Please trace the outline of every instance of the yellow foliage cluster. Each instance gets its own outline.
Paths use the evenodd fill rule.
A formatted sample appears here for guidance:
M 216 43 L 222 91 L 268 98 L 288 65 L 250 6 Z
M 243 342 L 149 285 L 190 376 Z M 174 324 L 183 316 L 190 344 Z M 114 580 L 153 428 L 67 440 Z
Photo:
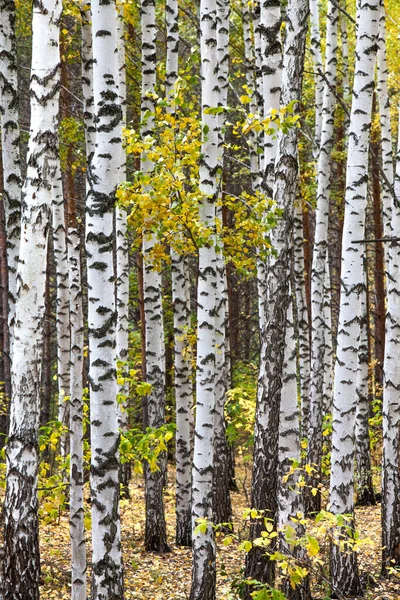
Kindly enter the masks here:
M 151 174 L 138 169 L 134 174 L 133 181 L 122 185 L 117 194 L 120 203 L 128 209 L 128 223 L 136 233 L 138 244 L 144 236 L 153 236 L 156 240 L 149 258 L 156 269 L 160 269 L 164 263 L 169 263 L 169 248 L 182 255 L 195 254 L 199 247 L 214 243 L 224 249 L 225 260 L 232 262 L 239 269 L 246 272 L 254 271 L 256 263 L 256 247 L 262 253 L 270 249 L 267 233 L 275 223 L 276 215 L 271 201 L 261 194 L 251 194 L 244 192 L 237 196 L 220 193 L 216 201 L 218 215 L 224 210 L 230 211 L 232 226 L 227 227 L 219 217 L 213 225 L 205 226 L 199 218 L 199 207 L 203 198 L 199 186 L 199 168 L 202 158 L 201 154 L 202 136 L 208 134 L 201 127 L 197 112 L 185 99 L 184 85 L 179 81 L 173 102 L 169 103 L 155 94 L 152 98 L 155 103 L 155 112 L 146 114 L 146 118 L 153 121 L 153 134 L 142 138 L 135 129 L 125 130 L 126 150 L 128 155 L 133 155 L 152 165 Z

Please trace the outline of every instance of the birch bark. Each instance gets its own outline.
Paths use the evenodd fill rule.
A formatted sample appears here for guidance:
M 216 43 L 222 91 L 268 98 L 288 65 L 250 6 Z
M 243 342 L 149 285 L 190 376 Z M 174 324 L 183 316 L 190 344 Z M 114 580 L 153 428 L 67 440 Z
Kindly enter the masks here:
M 84 516 L 84 496 L 83 429 L 83 355 L 84 333 L 80 257 L 80 238 L 77 228 L 76 219 L 70 210 L 68 234 L 69 289 L 70 297 L 71 334 L 70 375 L 70 405 L 69 409 L 70 449 L 70 528 L 71 550 L 71 600 L 86 600 L 86 571 L 87 567 L 86 554 Z
M 367 194 L 369 133 L 370 128 L 379 14 L 379 1 L 361 0 L 357 6 L 358 22 L 356 46 L 356 59 L 348 150 L 344 226 L 343 232 L 341 289 L 337 352 L 334 383 L 330 501 L 331 511 L 335 514 L 354 514 L 354 453 L 355 389 L 358 367 L 357 362 L 360 331 L 360 292 L 363 282 L 363 245 L 353 242 L 364 238 L 366 198 Z M 339 545 L 333 544 L 331 551 L 331 579 L 333 588 L 345 596 L 357 596 L 360 591 L 356 554 L 349 549 L 345 552 L 340 550 Z
M 320 145 L 318 157 L 316 221 L 311 277 L 311 310 L 312 314 L 311 333 L 311 396 L 309 441 L 307 455 L 307 463 L 314 466 L 315 472 L 310 482 L 311 488 L 317 488 L 320 477 L 322 454 L 322 424 L 325 407 L 324 400 L 326 377 L 332 378 L 332 363 L 327 362 L 326 357 L 331 347 L 331 333 L 329 311 L 330 295 L 326 296 L 326 291 L 330 290 L 330 285 L 326 286 L 325 279 L 330 274 L 327 268 L 329 264 L 328 249 L 328 232 L 332 153 L 334 137 L 335 90 L 337 81 L 337 62 L 339 11 L 336 1 L 330 1 L 328 5 L 326 44 L 325 84 L 323 88 L 323 101 Z M 307 493 L 307 512 L 319 512 L 321 505 L 320 493 L 315 496 Z M 330 368 L 330 373 L 326 373 L 325 367 Z
M 297 512 L 304 513 L 303 498 L 298 492 L 298 473 L 288 475 L 294 460 L 300 465 L 300 419 L 297 395 L 296 349 L 297 343 L 294 324 L 293 305 L 293 298 L 289 287 L 289 301 L 286 325 L 284 359 L 282 373 L 282 383 L 279 430 L 279 475 L 278 498 L 278 523 L 280 551 L 284 554 L 298 558 L 304 558 L 304 549 L 298 546 L 294 548 L 290 547 L 285 538 L 285 528 L 290 527 L 295 531 L 297 537 L 301 538 L 304 534 L 304 527 L 298 523 Z M 288 600 L 305 600 L 311 598 L 309 586 L 309 578 L 306 577 L 293 589 L 289 581 L 284 581 L 283 587 L 285 595 Z
M 387 291 L 386 332 L 383 389 L 383 427 L 382 492 L 382 537 L 383 555 L 382 571 L 386 573 L 387 567 L 400 564 L 400 509 L 398 500 L 400 492 L 399 461 L 400 433 L 399 435 L 400 417 L 399 392 L 400 388 L 400 377 L 398 365 L 398 332 L 400 325 L 400 297 L 398 287 L 398 283 L 400 275 L 400 247 L 397 243 L 387 245 L 386 263 L 387 267 L 387 275 L 386 279 Z M 391 207 L 391 229 L 394 233 L 399 231 L 400 223 L 400 122 L 399 120 L 398 140 L 394 186 L 394 193 L 395 197 Z M 385 222 L 385 235 L 389 228 Z
M 143 238 L 143 282 L 145 325 L 146 380 L 153 387 L 145 400 L 144 414 L 146 427 L 158 428 L 165 423 L 165 354 L 161 274 L 152 266 L 151 253 L 157 238 L 153 233 Z M 142 139 L 153 132 L 155 102 L 154 97 L 156 81 L 156 20 L 154 0 L 143 0 L 141 6 L 142 42 L 142 101 L 141 110 L 142 114 L 141 129 Z M 165 478 L 166 461 L 161 459 L 158 471 L 151 472 L 148 464 L 145 465 L 145 488 L 146 511 L 145 546 L 148 551 L 165 552 L 169 550 L 166 539 L 166 529 L 163 498 L 163 485 Z M 141 168 L 144 175 L 148 175 L 150 180 L 153 169 L 153 162 L 143 155 L 141 161 Z M 149 191 L 150 183 L 143 190 Z
M 217 257 L 214 239 L 210 244 L 199 248 L 199 258 L 197 328 L 197 358 L 195 435 L 193 468 L 192 513 L 193 530 L 192 539 L 193 557 L 192 580 L 190 600 L 214 600 L 216 580 L 215 543 L 212 525 L 212 504 L 214 461 L 214 432 L 216 343 L 215 324 L 217 272 Z M 200 167 L 200 187 L 203 197 L 200 207 L 200 222 L 215 231 L 216 209 L 215 205 L 218 192 L 217 170 L 218 166 L 218 116 L 207 111 L 218 107 L 218 94 L 216 89 L 217 63 L 216 49 L 217 9 L 216 0 L 200 0 L 200 27 L 202 110 L 202 153 L 203 157 Z M 206 519 L 205 532 L 196 531 L 197 519 Z
M 315 104 L 316 106 L 315 117 L 314 155 L 317 160 L 318 158 L 321 140 L 322 122 L 323 100 L 324 93 L 323 66 L 321 44 L 319 5 L 318 0 L 310 0 L 310 52 L 313 60 L 315 72 L 314 74 L 315 90 Z
M 128 399 L 129 393 L 128 373 L 129 323 L 128 309 L 129 305 L 129 244 L 127 232 L 127 213 L 125 208 L 117 204 L 115 211 L 116 245 L 116 300 L 117 316 L 116 339 L 117 368 L 120 375 L 117 379 L 118 407 L 118 420 L 121 431 L 126 432 L 129 427 Z M 119 94 L 123 118 L 123 126 L 126 126 L 126 76 L 125 43 L 125 29 L 123 19 L 123 5 L 119 5 L 118 10 L 117 28 L 118 50 Z M 121 467 L 120 475 L 121 479 L 121 493 L 123 498 L 130 498 L 129 483 L 131 472 L 131 466 L 129 462 L 125 462 Z M 123 147 L 120 148 L 121 156 L 120 183 L 126 180 L 126 156 Z
M 294 127 L 285 132 L 279 130 L 275 174 L 274 198 L 277 205 L 282 211 L 282 215 L 271 235 L 271 241 L 276 253 L 270 257 L 267 278 L 267 295 L 265 304 L 266 324 L 262 337 L 261 357 L 265 366 L 265 380 L 260 383 L 257 401 L 253 464 L 252 505 L 256 509 L 265 511 L 265 516 L 276 519 L 277 488 L 279 412 L 285 341 L 285 328 L 289 298 L 288 284 L 290 272 L 290 255 L 293 236 L 293 211 L 298 179 L 297 140 L 297 131 Z M 284 43 L 281 97 L 281 105 L 296 104 L 301 96 L 301 91 L 308 12 L 308 3 L 304 0 L 291 0 L 288 5 L 286 16 L 286 34 Z M 262 553 L 253 548 L 247 556 L 246 567 L 246 577 L 256 579 L 262 582 L 271 582 L 273 577 L 271 561 L 265 559 Z M 251 524 L 251 538 L 258 537 L 260 533 L 259 522 Z
M 176 545 L 181 546 L 191 546 L 192 533 L 191 512 L 193 437 L 193 425 L 194 417 L 192 408 L 193 400 L 192 368 L 190 356 L 186 351 L 185 335 L 188 333 L 191 323 L 190 290 L 189 263 L 188 258 L 171 249 L 171 265 L 174 332 L 174 384 L 176 407 Z M 178 76 L 179 62 L 179 23 L 178 19 L 179 9 L 177 0 L 167 0 L 166 7 L 167 48 L 166 63 L 166 81 L 167 97 L 171 104 L 168 110 L 174 112 L 173 95 Z
M 59 27 L 62 5 L 56 0 L 45 0 L 33 6 L 32 33 L 32 61 L 30 91 L 31 103 L 31 120 L 26 179 L 24 187 L 24 204 L 16 297 L 13 352 L 12 393 L 9 436 L 6 453 L 7 467 L 7 483 L 4 507 L 4 557 L 3 592 L 5 600 L 39 600 L 40 559 L 39 555 L 37 486 L 38 470 L 38 435 L 40 404 L 40 373 L 42 353 L 48 232 L 50 227 L 53 178 L 56 174 L 58 147 L 59 78 L 60 74 Z
M 253 16 L 247 1 L 242 0 L 243 30 L 244 49 L 246 69 L 245 70 L 247 88 L 251 99 L 249 106 L 250 114 L 257 114 L 258 110 L 257 95 L 257 81 L 256 74 L 255 51 L 253 40 L 254 39 Z M 249 132 L 248 141 L 251 179 L 253 192 L 260 191 L 262 182 L 258 150 L 259 144 L 259 137 L 254 128 Z M 260 306 L 259 310 L 261 319 L 262 310 Z
M 113 259 L 113 213 L 116 189 L 120 181 L 122 133 L 122 111 L 119 96 L 119 79 L 117 45 L 117 12 L 115 3 L 94 0 L 92 4 L 93 58 L 93 94 L 96 129 L 93 155 L 90 160 L 90 191 L 87 198 L 86 242 L 88 289 L 89 371 L 90 394 L 91 442 L 92 453 L 91 459 L 92 539 L 92 600 L 124 599 L 121 547 L 119 503 L 119 451 L 118 412 L 115 375 L 115 350 L 116 330 L 115 283 Z
M 80 247 L 81 243 L 76 216 L 75 201 L 71 198 L 68 204 L 68 229 L 67 236 L 68 242 L 69 292 L 71 323 L 70 389 L 70 518 L 71 560 L 71 600 L 86 600 L 86 572 L 87 568 L 84 517 L 84 482 L 83 439 L 84 435 L 83 422 L 83 355 L 84 333 Z M 82 67 L 82 87 L 84 103 L 84 119 L 87 169 L 90 173 L 90 162 L 94 152 L 93 99 L 92 35 L 90 4 L 83 2 L 80 6 L 82 26 L 81 53 Z M 89 176 L 86 180 L 86 194 L 90 193 Z
M 301 436 L 308 439 L 309 431 L 310 407 L 310 337 L 309 318 L 307 306 L 305 272 L 304 245 L 303 214 L 302 207 L 299 200 L 295 203 L 294 214 L 294 265 L 293 269 L 294 273 L 294 289 L 296 302 L 295 307 L 297 323 L 298 343 L 298 369 L 300 390 L 301 408 Z
M 231 522 L 232 518 L 232 510 L 230 494 L 230 462 L 229 449 L 226 437 L 226 424 L 224 411 L 225 407 L 226 395 L 230 385 L 230 355 L 228 331 L 228 296 L 226 267 L 221 246 L 217 251 L 217 263 L 215 333 L 216 354 L 215 365 L 216 380 L 215 385 L 214 443 L 213 515 L 215 523 Z M 230 6 L 229 0 L 217 0 L 217 45 L 216 49 L 217 59 L 217 83 L 218 107 L 225 109 L 228 101 L 229 41 L 229 28 Z M 218 159 L 219 165 L 217 185 L 219 199 L 223 203 L 223 182 L 225 129 L 225 111 L 217 115 L 218 139 Z M 222 208 L 218 207 L 217 212 L 217 218 L 222 222 Z
M 370 454 L 369 425 L 369 409 L 368 386 L 369 369 L 368 358 L 368 330 L 367 295 L 366 291 L 367 281 L 366 265 L 364 265 L 364 279 L 363 288 L 360 293 L 361 316 L 360 321 L 360 338 L 358 356 L 357 378 L 356 391 L 357 397 L 355 423 L 356 463 L 357 497 L 357 504 L 363 506 L 371 505 L 375 504 L 375 500 L 373 487 Z
M 0 5 L 0 115 L 3 176 L 3 195 L 7 241 L 8 283 L 8 310 L 10 355 L 12 347 L 17 281 L 16 277 L 18 262 L 21 228 L 21 191 L 22 185 L 19 142 L 20 143 L 19 112 L 17 56 L 15 30 L 15 5 L 14 0 L 1 0 Z
M 58 159 L 57 171 L 53 181 L 52 218 L 53 238 L 53 245 L 56 268 L 56 318 L 57 340 L 57 365 L 58 387 L 58 419 L 64 426 L 68 427 L 69 421 L 69 404 L 64 399 L 69 395 L 70 387 L 70 325 L 69 302 L 68 259 L 65 222 L 64 199 L 60 164 Z M 64 458 L 68 452 L 67 448 L 68 440 L 67 435 L 61 435 L 61 454 Z

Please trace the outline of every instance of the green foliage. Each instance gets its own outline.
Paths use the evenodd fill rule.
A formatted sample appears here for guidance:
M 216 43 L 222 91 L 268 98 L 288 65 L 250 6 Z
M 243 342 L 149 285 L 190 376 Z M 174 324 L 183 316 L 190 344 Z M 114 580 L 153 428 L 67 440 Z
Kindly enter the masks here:
M 277 214 L 271 201 L 261 194 L 250 194 L 244 190 L 238 195 L 223 194 L 220 204 L 232 214 L 233 227 L 227 227 L 219 220 L 209 226 L 202 224 L 198 210 L 203 197 L 200 191 L 199 172 L 201 157 L 202 134 L 197 105 L 188 98 L 188 83 L 180 77 L 177 84 L 173 101 L 169 103 L 155 93 L 152 98 L 155 104 L 155 112 L 144 114 L 145 119 L 153 119 L 153 134 L 143 139 L 135 128 L 125 132 L 127 154 L 143 158 L 152 164 L 152 172 L 148 173 L 138 170 L 134 172 L 132 182 L 123 184 L 118 191 L 119 200 L 129 209 L 129 223 L 137 234 L 138 244 L 143 236 L 155 236 L 156 242 L 151 252 L 151 263 L 159 270 L 164 263 L 170 264 L 169 247 L 181 254 L 195 254 L 199 247 L 214 244 L 223 248 L 226 260 L 232 262 L 237 269 L 246 272 L 254 271 L 256 263 L 256 249 L 261 253 L 269 251 L 268 232 L 276 222 Z M 211 110 L 220 112 L 220 108 Z
M 135 473 L 143 473 L 143 463 L 147 462 L 151 471 L 155 471 L 159 470 L 159 464 L 160 454 L 167 451 L 167 444 L 173 437 L 176 426 L 172 423 L 167 423 L 158 428 L 146 428 L 145 432 L 139 429 L 131 429 L 126 432 L 121 433 L 120 453 L 122 463 L 129 462 L 133 462 L 133 468 Z

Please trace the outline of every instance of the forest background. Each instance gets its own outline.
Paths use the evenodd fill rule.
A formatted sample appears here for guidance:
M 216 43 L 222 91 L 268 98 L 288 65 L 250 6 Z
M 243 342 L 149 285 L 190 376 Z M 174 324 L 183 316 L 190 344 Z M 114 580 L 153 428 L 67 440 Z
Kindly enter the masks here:
M 397 154 L 400 8 L 397 2 L 275 1 L 188 2 L 62 3 L 0 0 L 0 74 L 2 142 L 0 239 L 2 434 L 1 478 L 4 494 L 3 598 L 71 597 L 82 600 L 91 587 L 92 598 L 123 598 L 123 561 L 126 598 L 270 598 L 397 597 L 400 557 L 399 438 L 397 278 L 400 266 L 396 248 L 400 168 Z M 363 267 L 354 275 L 346 260 L 357 251 Z M 356 225 L 345 217 L 354 213 L 354 199 L 360 200 Z M 352 157 L 357 157 L 357 175 L 351 179 Z M 23 235 L 35 245 L 18 248 Z M 359 86 L 360 71 L 371 83 Z

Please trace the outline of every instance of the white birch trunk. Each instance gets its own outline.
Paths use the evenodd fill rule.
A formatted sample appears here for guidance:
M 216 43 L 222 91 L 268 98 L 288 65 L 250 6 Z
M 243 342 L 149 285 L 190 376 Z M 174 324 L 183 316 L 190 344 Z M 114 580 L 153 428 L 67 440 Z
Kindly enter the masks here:
M 162 295 L 162 275 L 153 267 L 151 255 L 156 239 L 155 234 L 147 234 L 143 240 L 143 291 L 144 295 L 146 380 L 153 387 L 145 399 L 145 426 L 155 428 L 162 426 L 165 422 L 165 352 Z M 155 103 L 154 98 L 156 79 L 156 20 L 154 0 L 143 0 L 141 5 L 142 45 L 142 113 L 141 134 L 143 138 L 153 133 Z M 166 461 L 162 456 L 158 471 L 151 472 L 149 465 L 145 463 L 145 487 L 146 513 L 145 544 L 146 550 L 164 552 L 169 550 L 166 539 L 166 529 L 163 499 L 163 488 L 166 472 Z M 153 171 L 154 164 L 142 154 L 141 167 L 143 175 L 150 175 Z M 144 188 L 145 193 L 150 190 L 150 184 Z
M 322 127 L 322 118 L 324 89 L 322 52 L 321 47 L 320 19 L 319 10 L 319 0 L 310 0 L 310 52 L 313 60 L 315 72 L 314 74 L 315 90 L 315 126 L 314 149 L 314 155 L 317 160 L 320 148 Z
M 117 367 L 120 376 L 117 380 L 118 406 L 119 411 L 118 416 L 119 426 L 122 432 L 126 432 L 129 427 L 128 399 L 129 393 L 129 384 L 128 379 L 129 373 L 128 362 L 129 333 L 128 329 L 129 325 L 129 245 L 127 233 L 127 213 L 125 208 L 117 205 L 115 211 L 116 245 L 116 302 L 117 314 L 116 345 Z M 126 126 L 126 77 L 125 44 L 125 31 L 123 19 L 123 4 L 118 7 L 119 13 L 117 23 L 118 51 L 119 93 L 123 116 L 123 125 Z M 131 472 L 130 462 L 125 462 L 121 467 L 121 492 L 124 498 L 129 498 L 129 483 Z M 123 147 L 120 148 L 121 156 L 120 183 L 126 180 L 126 156 Z M 119 378 L 122 382 L 118 382 Z
M 172 293 L 174 324 L 174 383 L 176 406 L 176 545 L 190 546 L 192 537 L 191 512 L 192 482 L 193 430 L 194 417 L 192 408 L 193 400 L 192 367 L 189 353 L 184 354 L 186 346 L 184 337 L 190 326 L 190 287 L 188 263 L 187 257 L 180 256 L 171 250 L 172 266 Z
M 347 21 L 348 17 L 342 13 L 340 15 L 341 50 L 342 64 L 342 89 L 343 99 L 346 105 L 349 105 L 351 94 L 349 74 L 349 55 L 348 40 Z M 350 119 L 347 113 L 344 118 L 345 120 L 345 136 L 347 140 L 349 131 Z M 341 6 L 346 10 L 346 0 L 342 0 Z
M 294 210 L 294 287 L 296 302 L 296 311 L 298 338 L 298 366 L 301 406 L 301 436 L 308 439 L 309 431 L 310 405 L 310 335 L 308 311 L 307 307 L 304 253 L 304 246 L 303 217 L 301 204 L 297 200 Z
M 215 244 L 199 247 L 199 269 L 198 280 L 196 401 L 195 434 L 193 468 L 192 513 L 193 532 L 192 537 L 193 558 L 192 581 L 190 600 L 214 600 L 216 580 L 215 543 L 212 525 L 212 507 L 214 456 L 214 433 L 216 342 L 215 325 L 217 270 L 217 258 Z M 203 158 L 200 167 L 200 187 L 203 197 L 199 211 L 199 219 L 206 227 L 215 228 L 216 214 L 215 205 L 218 193 L 217 169 L 218 165 L 218 117 L 214 114 L 207 113 L 205 109 L 218 107 L 218 94 L 216 90 L 216 81 L 218 65 L 216 51 L 217 6 L 215 0 L 201 0 L 200 7 L 201 88 L 202 92 L 202 132 L 206 127 L 207 133 L 203 133 L 202 148 Z M 207 523 L 205 532 L 196 532 L 197 519 L 205 519 Z
M 70 404 L 69 408 L 70 450 L 70 523 L 71 555 L 71 600 L 86 600 L 86 572 L 87 568 L 84 517 L 84 510 L 83 413 L 83 373 L 84 359 L 83 355 L 84 333 L 80 252 L 80 236 L 77 228 L 75 200 L 70 199 L 68 210 L 68 242 L 69 292 L 71 325 L 70 336 L 71 345 L 70 360 Z M 84 119 L 87 168 L 94 152 L 93 102 L 92 40 L 91 31 L 91 16 L 90 5 L 82 3 L 81 8 L 82 30 L 81 55 L 82 61 L 82 85 L 84 101 Z M 86 193 L 90 193 L 89 177 L 86 181 Z
M 253 15 L 246 0 L 242 0 L 243 28 L 244 51 L 246 68 L 245 69 L 246 83 L 251 99 L 249 106 L 250 113 L 255 115 L 258 111 L 257 94 L 257 86 L 254 41 Z M 262 178 L 260 170 L 260 163 L 258 151 L 259 143 L 259 137 L 254 128 L 249 132 L 248 141 L 251 179 L 253 192 L 261 191 Z
M 384 236 L 389 238 L 393 233 L 391 219 L 393 200 L 394 166 L 390 111 L 390 105 L 388 85 L 388 71 L 386 45 L 386 17 L 383 3 L 380 8 L 379 29 L 377 60 L 377 92 L 379 108 L 381 136 L 382 164 L 381 190 L 382 194 L 382 209 Z M 391 245 L 385 244 L 385 263 L 390 262 Z
M 324 374 L 323 395 L 322 400 L 324 415 L 330 415 L 332 411 L 333 389 L 333 377 L 334 373 L 333 354 L 332 323 L 332 315 L 331 302 L 332 296 L 330 272 L 330 262 L 328 252 L 327 254 L 325 264 L 325 273 L 323 291 L 324 296 L 323 311 L 324 319 L 326 330 L 329 334 L 325 336 L 324 351 L 324 361 L 323 366 Z
M 84 105 L 83 110 L 85 133 L 86 154 L 87 164 L 87 194 L 90 189 L 90 179 L 91 163 L 93 156 L 95 144 L 94 108 L 93 85 L 93 54 L 92 27 L 91 25 L 92 17 L 90 4 L 83 0 L 81 0 L 80 8 L 82 27 L 81 60 L 82 58 L 82 88 Z
M 382 472 L 382 521 L 383 573 L 389 567 L 398 566 L 400 562 L 400 507 L 399 503 L 400 485 L 400 461 L 399 457 L 400 437 L 400 403 L 399 398 L 400 382 L 398 333 L 400 325 L 400 298 L 398 286 L 400 275 L 400 247 L 398 243 L 386 244 L 386 261 L 387 275 L 386 279 L 387 293 L 386 326 L 383 391 L 383 449 Z M 393 233 L 397 236 L 400 229 L 400 119 L 399 121 L 398 140 L 394 189 L 395 197 L 391 207 L 391 228 L 387 223 L 385 217 L 385 235 Z M 387 217 L 388 210 L 384 210 L 384 216 Z
M 285 528 L 290 527 L 295 531 L 297 537 L 301 538 L 304 534 L 304 527 L 298 523 L 297 513 L 304 511 L 302 494 L 299 494 L 298 483 L 299 476 L 297 471 L 284 480 L 294 461 L 300 465 L 300 418 L 297 395 L 296 350 L 297 345 L 294 325 L 293 304 L 293 298 L 289 286 L 289 301 L 286 324 L 284 359 L 282 373 L 282 383 L 279 426 L 279 474 L 278 497 L 278 526 L 280 551 L 284 554 L 298 558 L 304 558 L 304 550 L 300 547 L 291 548 L 285 539 Z M 286 579 L 283 585 L 285 596 L 288 600 L 304 600 L 310 598 L 309 580 L 307 576 L 294 590 Z
M 226 425 L 224 412 L 226 397 L 230 384 L 230 354 L 228 332 L 228 292 L 226 268 L 222 248 L 218 248 L 217 253 L 216 307 L 215 324 L 215 342 L 216 346 L 215 369 L 216 378 L 215 385 L 214 442 L 214 471 L 213 494 L 213 511 L 215 523 L 230 522 L 232 518 L 232 510 L 229 487 L 230 483 L 230 451 L 226 438 Z M 229 45 L 229 32 L 230 0 L 217 0 L 217 81 L 218 106 L 224 109 L 227 105 L 228 97 Z M 217 115 L 218 127 L 218 153 L 219 171 L 217 180 L 219 201 L 223 201 L 223 182 L 225 129 L 225 111 Z M 222 208 L 218 207 L 217 216 L 222 222 Z
M 86 552 L 84 518 L 84 498 L 83 425 L 83 357 L 84 335 L 80 256 L 80 237 L 75 225 L 68 228 L 68 255 L 71 329 L 70 380 L 70 405 L 69 410 L 70 426 L 70 521 L 71 557 L 71 600 L 86 600 Z
M 310 483 L 313 488 L 317 487 L 320 474 L 322 455 L 322 424 L 325 407 L 324 399 L 326 378 L 332 379 L 332 362 L 325 359 L 332 345 L 331 319 L 329 314 L 330 294 L 330 282 L 326 287 L 325 280 L 329 275 L 328 238 L 329 209 L 332 159 L 331 157 L 334 141 L 335 90 L 337 81 L 337 65 L 339 13 L 336 1 L 329 1 L 328 6 L 326 46 L 325 84 L 323 88 L 323 102 L 320 144 L 318 156 L 317 185 L 317 200 L 315 234 L 311 275 L 311 394 L 309 441 L 307 455 L 307 463 L 312 464 L 316 470 L 315 475 Z M 307 512 L 319 512 L 321 505 L 320 493 L 315 496 L 307 495 Z M 330 373 L 326 373 L 325 367 L 330 368 Z
M 360 323 L 360 340 L 359 344 L 357 378 L 356 389 L 357 399 L 355 423 L 356 467 L 357 493 L 357 504 L 364 506 L 375 504 L 375 500 L 372 481 L 372 476 L 370 454 L 369 427 L 369 413 L 368 382 L 369 373 L 368 354 L 368 326 L 367 297 L 366 286 L 368 285 L 366 267 L 364 264 L 364 282 L 363 287 L 360 293 L 361 314 Z
M 171 266 L 174 333 L 174 384 L 176 407 L 176 536 L 175 541 L 178 546 L 191 546 L 192 534 L 191 509 L 192 487 L 193 427 L 194 416 L 192 408 L 193 400 L 192 367 L 189 353 L 185 352 L 186 347 L 185 336 L 188 332 L 191 324 L 189 264 L 188 258 L 171 249 Z M 167 48 L 166 61 L 166 81 L 167 97 L 171 103 L 169 111 L 174 113 L 173 95 L 176 82 L 178 77 L 179 41 L 178 0 L 166 0 L 166 11 Z
M 269 261 L 267 279 L 267 295 L 265 304 L 266 324 L 262 337 L 261 359 L 265 367 L 265 373 L 260 372 L 260 377 L 265 379 L 259 383 L 256 411 L 256 421 L 253 462 L 252 507 L 265 511 L 267 517 L 276 519 L 277 486 L 278 435 L 282 369 L 284 357 L 285 337 L 285 328 L 289 298 L 290 255 L 293 236 L 293 212 L 298 179 L 297 138 L 297 128 L 291 128 L 285 133 L 279 130 L 275 174 L 274 198 L 278 208 L 282 209 L 282 215 L 271 235 L 272 244 L 275 250 Z M 288 5 L 286 16 L 286 33 L 283 54 L 281 101 L 282 106 L 298 102 L 301 96 L 303 66 L 308 14 L 308 2 L 304 0 L 291 0 Z M 263 554 L 254 547 L 247 556 L 246 569 L 246 577 L 254 578 L 260 581 L 271 583 L 273 578 L 273 565 Z M 251 538 L 258 537 L 260 533 L 259 521 L 251 524 Z
M 9 313 L 8 317 L 9 329 L 9 351 L 11 356 L 12 352 L 13 330 L 15 310 L 17 281 L 16 277 L 17 271 L 21 229 L 21 185 L 22 187 L 20 156 L 19 104 L 17 62 L 15 28 L 15 5 L 14 0 L 1 0 L 0 5 L 0 111 L 1 141 L 3 172 L 3 197 L 7 239 L 8 291 Z
M 257 87 L 263 82 L 257 75 L 255 39 L 257 37 L 260 46 L 261 42 L 258 28 L 260 7 L 258 1 L 256 4 L 256 11 L 251 12 L 249 3 L 244 0 L 242 0 L 243 27 L 244 50 L 246 65 L 245 69 L 247 90 L 251 98 L 249 105 L 249 110 L 251 114 L 255 115 L 259 114 L 260 106 L 259 98 L 261 94 Z M 247 141 L 249 149 L 250 172 L 253 192 L 261 192 L 263 180 L 261 158 L 259 151 L 262 137 L 254 128 L 249 132 Z M 265 280 L 266 274 L 264 261 L 257 259 L 257 283 L 258 295 L 259 329 L 261 333 L 265 323 L 264 307 L 265 297 Z M 258 117 L 262 117 L 263 112 Z
M 282 20 L 280 0 L 260 0 L 260 19 L 259 24 L 255 31 L 256 39 L 260 38 L 259 46 L 261 77 L 258 83 L 258 94 L 261 95 L 260 117 L 265 119 L 271 115 L 272 111 L 279 109 L 280 103 L 282 60 L 282 50 L 280 30 Z M 263 152 L 257 151 L 260 163 L 260 171 L 263 183 L 263 190 L 267 197 L 272 198 L 275 178 L 275 164 L 277 144 L 277 129 L 272 121 L 269 126 L 271 133 L 264 132 L 259 138 L 259 142 L 262 146 Z M 265 304 L 267 295 L 266 284 L 268 265 L 258 257 L 257 264 L 257 272 L 260 322 L 260 332 L 262 336 L 265 325 Z M 264 366 L 261 359 L 259 385 L 264 381 L 264 377 L 261 376 Z
M 115 372 L 115 345 L 116 331 L 115 283 L 113 260 L 113 213 L 116 189 L 120 181 L 122 132 L 122 112 L 119 96 L 119 79 L 117 45 L 117 11 L 114 1 L 107 4 L 94 0 L 92 4 L 93 56 L 93 93 L 96 122 L 95 148 L 90 163 L 90 192 L 87 199 L 86 243 L 88 285 L 89 374 L 90 390 L 91 441 L 92 454 L 91 459 L 92 539 L 92 600 L 102 600 L 108 598 L 123 598 L 123 570 L 121 548 L 119 503 L 119 440 Z
M 69 296 L 68 266 L 67 243 L 65 223 L 64 199 L 60 164 L 58 160 L 57 171 L 53 183 L 52 216 L 53 244 L 56 268 L 56 319 L 57 341 L 57 365 L 58 387 L 58 420 L 67 428 L 69 424 L 69 406 L 65 399 L 69 394 L 70 388 L 70 329 Z M 61 437 L 61 455 L 64 459 L 68 453 L 68 436 L 64 434 Z
M 360 293 L 363 283 L 363 263 L 364 245 L 353 242 L 364 239 L 365 214 L 367 191 L 369 134 L 371 119 L 373 83 L 378 29 L 379 0 L 361 0 L 357 6 L 358 22 L 356 49 L 356 58 L 347 163 L 345 208 L 342 253 L 341 291 L 337 351 L 334 381 L 332 449 L 331 463 L 330 510 L 335 514 L 354 514 L 354 434 L 356 383 L 358 364 L 358 351 L 360 332 Z M 350 550 L 345 553 L 334 543 L 331 550 L 331 579 L 333 588 L 345 596 L 357 596 L 360 591 L 356 554 Z
M 7 485 L 4 506 L 4 567 L 3 592 L 5 600 L 39 600 L 40 559 L 39 554 L 37 481 L 38 477 L 38 434 L 40 407 L 40 390 L 46 271 L 48 235 L 51 217 L 52 186 L 57 166 L 60 57 L 59 50 L 59 23 L 62 5 L 56 0 L 45 0 L 33 7 L 32 36 L 31 103 L 31 125 L 28 151 L 27 174 L 24 189 L 24 201 L 16 299 L 13 352 L 12 393 L 9 436 L 6 454 L 7 462 Z

